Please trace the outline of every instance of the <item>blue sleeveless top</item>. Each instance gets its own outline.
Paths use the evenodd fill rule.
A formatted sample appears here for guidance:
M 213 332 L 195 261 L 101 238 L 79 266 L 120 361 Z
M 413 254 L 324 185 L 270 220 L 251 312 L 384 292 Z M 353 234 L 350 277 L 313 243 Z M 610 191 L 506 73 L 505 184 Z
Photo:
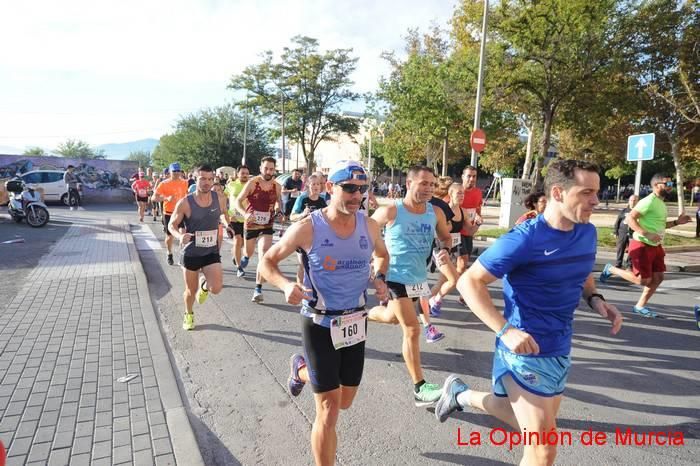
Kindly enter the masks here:
M 426 202 L 426 212 L 422 214 L 415 214 L 408 211 L 404 206 L 402 200 L 396 200 L 397 215 L 392 225 L 387 225 L 385 235 L 385 242 L 390 255 L 390 261 L 386 280 L 406 285 L 421 283 L 427 280 L 427 270 L 426 261 L 432 251 L 432 245 L 436 230 L 437 219 L 431 204 Z
M 345 311 L 364 307 L 366 302 L 366 292 L 370 275 L 370 261 L 374 245 L 368 230 L 366 216 L 359 212 L 355 215 L 356 224 L 354 232 L 347 238 L 340 238 L 330 226 L 321 209 L 310 214 L 313 230 L 313 239 L 311 247 L 308 251 L 300 251 L 304 268 L 304 286 L 312 290 L 313 301 L 304 300 L 301 312 L 304 316 L 314 318 L 314 323 L 329 328 L 334 315 L 326 316 L 315 313 L 310 308 L 320 311 Z

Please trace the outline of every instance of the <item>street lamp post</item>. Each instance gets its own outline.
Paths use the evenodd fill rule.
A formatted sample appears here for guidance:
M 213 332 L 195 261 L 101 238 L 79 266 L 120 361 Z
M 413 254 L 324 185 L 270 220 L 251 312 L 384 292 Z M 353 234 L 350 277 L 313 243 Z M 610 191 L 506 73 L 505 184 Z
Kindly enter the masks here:
M 484 0 L 484 11 L 482 27 L 480 50 L 479 70 L 475 108 L 474 130 L 480 129 L 480 123 L 481 103 L 483 88 L 483 78 L 485 62 L 486 59 L 485 52 L 489 4 L 488 0 Z M 477 159 L 478 153 L 472 148 L 471 155 L 471 165 L 475 167 L 477 166 Z

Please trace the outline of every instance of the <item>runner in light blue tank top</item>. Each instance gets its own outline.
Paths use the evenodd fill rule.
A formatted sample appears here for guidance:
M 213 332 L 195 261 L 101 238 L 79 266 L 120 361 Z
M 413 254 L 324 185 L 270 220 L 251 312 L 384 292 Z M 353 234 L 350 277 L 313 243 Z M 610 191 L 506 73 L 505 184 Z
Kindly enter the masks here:
M 304 286 L 313 290 L 313 301 L 304 300 L 301 312 L 304 316 L 313 318 L 316 324 L 330 328 L 330 323 L 334 316 L 324 316 L 317 313 L 328 311 L 348 311 L 356 309 L 362 310 L 366 302 L 366 291 L 370 274 L 370 259 L 374 246 L 367 228 L 367 217 L 360 212 L 356 213 L 356 225 L 354 233 L 347 238 L 339 238 L 328 223 L 321 210 L 316 210 L 310 216 L 314 232 L 311 250 L 302 252 L 304 271 Z M 321 293 L 321 290 L 337 290 L 326 294 Z M 337 291 L 342 286 L 342 292 Z
M 426 259 L 430 256 L 436 225 L 436 218 L 432 204 L 426 204 L 426 212 L 422 214 L 415 214 L 406 210 L 401 199 L 396 201 L 397 214 L 393 223 L 386 226 L 385 241 L 390 254 L 390 263 L 387 277 L 388 281 L 404 284 L 413 284 L 427 281 L 427 274 Z

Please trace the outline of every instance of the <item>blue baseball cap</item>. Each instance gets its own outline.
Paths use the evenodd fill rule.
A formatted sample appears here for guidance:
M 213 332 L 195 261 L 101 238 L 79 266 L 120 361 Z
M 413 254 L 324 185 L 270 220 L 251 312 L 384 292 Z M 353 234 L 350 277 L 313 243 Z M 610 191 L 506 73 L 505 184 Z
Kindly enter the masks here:
M 335 184 L 352 179 L 363 180 L 367 180 L 367 175 L 365 170 L 359 162 L 346 160 L 338 162 L 334 168 L 329 172 L 328 181 L 329 181 Z
M 169 171 L 172 172 L 180 172 L 182 171 L 179 163 L 175 162 L 177 163 L 171 163 L 169 167 Z

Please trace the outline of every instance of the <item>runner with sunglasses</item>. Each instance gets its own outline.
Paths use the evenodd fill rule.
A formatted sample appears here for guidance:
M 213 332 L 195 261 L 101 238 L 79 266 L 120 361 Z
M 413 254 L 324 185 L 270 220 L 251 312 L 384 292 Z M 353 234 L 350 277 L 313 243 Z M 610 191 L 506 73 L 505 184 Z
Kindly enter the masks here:
M 395 201 L 391 204 L 379 207 L 372 217 L 382 227 L 386 226 L 385 240 L 391 258 L 387 276 L 387 284 L 391 293 L 391 298 L 386 306 L 377 306 L 370 310 L 369 319 L 381 323 L 400 324 L 403 332 L 403 356 L 410 376 L 414 385 L 414 402 L 416 406 L 429 406 L 440 398 L 441 389 L 439 385 L 426 383 L 421 366 L 420 347 L 420 338 L 423 333 L 416 314 L 416 303 L 420 297 L 430 297 L 430 289 L 427 282 L 426 258 L 431 254 L 434 236 L 441 242 L 439 252 L 434 253 L 436 262 L 440 268 L 449 264 L 450 232 L 445 215 L 441 209 L 435 209 L 428 201 L 432 198 L 437 185 L 434 173 L 429 167 L 417 166 L 409 170 L 407 176 L 407 190 L 404 199 Z M 456 280 L 456 272 L 452 279 Z
M 288 389 L 293 396 L 299 396 L 305 385 L 309 382 L 314 393 L 316 412 L 311 434 L 311 446 L 316 465 L 334 465 L 337 443 L 336 426 L 340 411 L 350 407 L 356 395 L 363 373 L 367 324 L 365 306 L 366 292 L 373 266 L 373 283 L 379 299 L 386 299 L 387 289 L 384 279 L 389 257 L 376 222 L 359 212 L 362 195 L 368 190 L 367 177 L 362 167 L 355 162 L 343 162 L 332 170 L 326 185 L 332 196 L 328 207 L 314 211 L 308 216 L 294 223 L 280 240 L 262 259 L 261 274 L 273 285 L 284 291 L 286 302 L 293 305 L 302 304 L 301 319 L 304 354 L 292 354 Z M 305 272 L 303 285 L 283 277 L 278 264 L 296 251 L 301 251 Z
M 665 269 L 663 239 L 666 229 L 690 222 L 690 216 L 682 214 L 674 221 L 667 221 L 668 214 L 665 200 L 672 191 L 673 183 L 670 178 L 662 174 L 655 174 L 651 180 L 652 192 L 639 202 L 630 212 L 627 217 L 628 227 L 634 231 L 633 236 L 630 240 L 628 257 L 632 265 L 632 271 L 616 267 L 611 264 L 606 264 L 600 276 L 600 281 L 605 283 L 611 275 L 616 275 L 631 283 L 642 286 L 643 290 L 639 300 L 633 308 L 634 312 L 648 318 L 658 317 L 657 313 L 646 307 L 648 302 L 663 280 Z

